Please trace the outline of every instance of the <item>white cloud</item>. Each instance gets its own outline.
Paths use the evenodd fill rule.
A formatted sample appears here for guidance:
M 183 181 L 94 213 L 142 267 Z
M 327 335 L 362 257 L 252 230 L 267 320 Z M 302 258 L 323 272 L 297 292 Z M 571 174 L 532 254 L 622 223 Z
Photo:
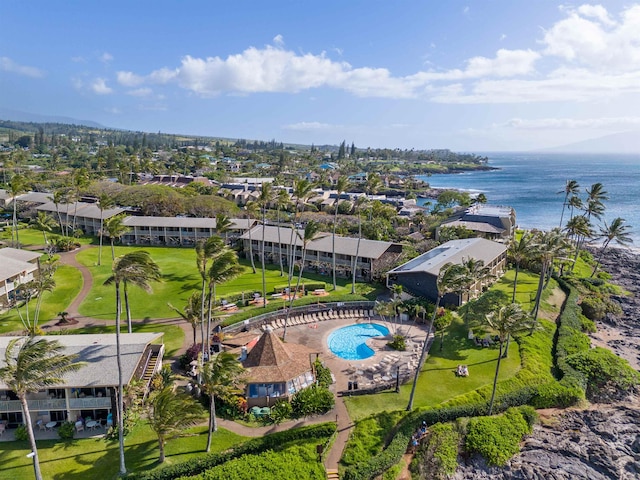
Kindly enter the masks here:
M 285 125 L 282 128 L 289 130 L 301 131 L 322 130 L 330 129 L 338 127 L 337 125 L 333 125 L 324 123 L 316 122 L 301 122 L 293 124 Z
M 285 48 L 282 35 L 275 35 L 273 44 L 262 48 L 250 47 L 239 53 L 223 58 L 216 56 L 203 58 L 186 55 L 176 68 L 164 67 L 145 75 L 125 71 L 117 72 L 117 83 L 132 88 L 146 85 L 176 83 L 187 90 L 203 97 L 222 95 L 244 95 L 269 92 L 294 93 L 317 88 L 331 88 L 345 91 L 357 96 L 402 99 L 420 98 L 441 103 L 489 103 L 574 102 L 594 101 L 640 91 L 640 5 L 629 7 L 614 16 L 601 5 L 583 5 L 576 8 L 564 8 L 562 18 L 543 31 L 539 43 L 529 48 L 515 49 L 501 48 L 492 56 L 477 56 L 461 60 L 461 68 L 441 70 L 435 68 L 397 77 L 388 68 L 372 66 L 355 67 L 344 61 L 331 59 L 324 51 L 318 54 L 294 52 Z
M 119 108 L 115 107 L 109 107 L 104 109 L 105 111 L 106 112 L 111 114 L 118 115 L 122 113 L 122 112 Z
M 127 91 L 127 94 L 132 96 L 141 97 L 146 97 L 151 96 L 153 92 L 151 88 L 145 87 L 141 88 Z
M 38 68 L 29 66 L 21 65 L 15 62 L 11 59 L 7 57 L 0 57 L 0 71 L 10 72 L 29 77 L 36 78 L 40 78 L 44 76 L 44 72 Z
M 80 56 L 73 56 L 75 57 L 71 57 L 71 61 L 75 63 L 85 63 L 86 61 L 84 57 Z
M 113 90 L 107 86 L 105 79 L 101 78 L 96 78 L 91 84 L 89 88 L 95 93 L 99 95 L 106 95 L 112 93 Z
M 121 71 L 116 72 L 117 82 L 121 85 L 128 87 L 135 87 L 143 84 L 145 80 L 144 77 L 137 75 L 132 72 Z
M 100 55 L 99 60 L 103 63 L 109 63 L 113 60 L 114 56 L 107 52 L 105 52 Z

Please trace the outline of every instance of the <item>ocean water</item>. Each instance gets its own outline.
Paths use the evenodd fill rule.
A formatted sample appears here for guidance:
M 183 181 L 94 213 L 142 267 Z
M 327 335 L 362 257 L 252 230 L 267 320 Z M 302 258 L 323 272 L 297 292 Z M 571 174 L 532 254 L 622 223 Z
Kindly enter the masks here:
M 605 201 L 606 210 L 603 219 L 610 223 L 613 218 L 622 217 L 631 228 L 634 250 L 640 248 L 640 155 L 611 155 L 508 153 L 487 154 L 489 165 L 500 169 L 492 171 L 424 176 L 420 177 L 434 187 L 463 189 L 475 193 L 484 192 L 490 204 L 512 206 L 516 211 L 518 226 L 525 229 L 536 228 L 547 230 L 559 226 L 564 193 L 557 193 L 563 191 L 566 180 L 575 180 L 579 182 L 582 200 L 586 198 L 585 190 L 594 183 L 601 182 L 608 193 L 609 200 Z M 565 210 L 564 223 L 569 218 L 570 212 Z M 428 200 L 420 199 L 418 203 L 423 204 Z

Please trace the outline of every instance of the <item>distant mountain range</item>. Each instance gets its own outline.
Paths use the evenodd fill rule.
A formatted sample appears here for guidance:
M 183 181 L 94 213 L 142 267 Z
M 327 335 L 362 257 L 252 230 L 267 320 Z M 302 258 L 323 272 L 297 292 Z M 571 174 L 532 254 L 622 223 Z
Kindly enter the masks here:
M 0 120 L 8 120 L 22 122 L 47 123 L 59 123 L 77 125 L 81 125 L 90 127 L 103 129 L 108 128 L 96 122 L 87 120 L 82 120 L 64 116 L 46 115 L 35 114 L 6 108 L 0 107 Z
M 640 131 L 631 131 L 629 132 L 617 133 L 583 141 L 543 150 L 546 152 L 563 153 L 591 153 L 600 154 L 609 153 L 632 154 L 640 154 Z

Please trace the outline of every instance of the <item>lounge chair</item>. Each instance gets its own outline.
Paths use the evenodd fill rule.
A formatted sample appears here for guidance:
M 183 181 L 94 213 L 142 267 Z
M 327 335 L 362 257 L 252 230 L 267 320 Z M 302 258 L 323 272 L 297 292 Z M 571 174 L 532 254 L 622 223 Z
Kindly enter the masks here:
M 46 427 L 44 422 L 42 421 L 44 420 L 38 420 L 36 423 L 38 426 L 39 431 L 46 431 Z
M 76 433 L 77 432 L 84 431 L 84 425 L 82 421 L 77 421 L 75 424 Z

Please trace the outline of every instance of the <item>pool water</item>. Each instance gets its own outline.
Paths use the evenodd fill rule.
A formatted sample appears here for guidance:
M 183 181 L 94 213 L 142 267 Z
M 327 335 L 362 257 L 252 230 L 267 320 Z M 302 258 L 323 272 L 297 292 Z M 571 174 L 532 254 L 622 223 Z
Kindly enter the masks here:
M 370 338 L 389 335 L 389 329 L 382 325 L 371 323 L 366 324 L 355 324 L 341 328 L 331 333 L 328 339 L 328 345 L 330 350 L 338 357 L 349 360 L 361 360 L 373 356 L 375 352 L 370 347 L 366 345 L 366 341 Z

